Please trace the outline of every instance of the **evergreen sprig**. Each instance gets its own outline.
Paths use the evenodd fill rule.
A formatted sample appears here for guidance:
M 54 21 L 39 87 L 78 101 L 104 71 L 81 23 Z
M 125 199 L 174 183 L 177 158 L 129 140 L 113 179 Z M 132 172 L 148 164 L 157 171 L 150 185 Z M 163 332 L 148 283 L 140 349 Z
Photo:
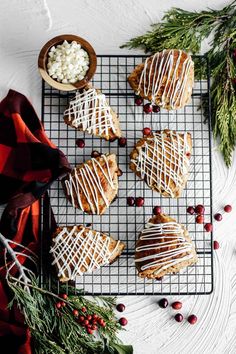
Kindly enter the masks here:
M 205 11 L 197 12 L 186 11 L 179 8 L 173 8 L 167 12 L 160 23 L 152 25 L 152 29 L 143 35 L 132 39 L 121 47 L 136 48 L 141 47 L 147 52 L 153 53 L 167 49 L 182 49 L 188 52 L 195 54 L 200 52 L 202 41 L 213 34 L 213 39 L 210 44 L 211 48 L 206 54 L 210 60 L 212 82 L 211 89 L 212 115 L 213 128 L 214 136 L 220 140 L 219 147 L 223 154 L 225 162 L 228 167 L 231 165 L 232 158 L 232 154 L 235 148 L 236 142 L 236 58 L 236 1 L 234 1 L 220 10 L 214 10 L 210 9 Z M 195 65 L 197 77 L 204 74 L 204 68 L 201 61 L 196 60 Z
M 8 283 L 15 296 L 9 305 L 10 308 L 15 302 L 24 315 L 26 324 L 30 330 L 35 354 L 108 354 L 133 354 L 133 346 L 123 345 L 117 336 L 117 332 L 122 329 L 114 313 L 115 298 L 109 297 L 98 297 L 88 298 L 80 294 L 79 290 L 75 295 L 75 288 L 67 288 L 68 296 L 66 300 L 62 300 L 67 304 L 58 310 L 56 304 L 63 299 L 57 293 L 57 286 L 55 282 L 50 291 L 38 286 L 37 278 L 33 277 L 30 285 L 29 283 L 30 292 L 23 288 L 23 282 L 10 276 L 8 280 Z M 89 314 L 95 313 L 106 322 L 105 328 L 99 325 L 95 335 L 88 334 L 85 327 L 82 326 L 74 315 L 72 310 L 78 310 L 80 315 L 84 315 L 82 309 L 84 306 Z

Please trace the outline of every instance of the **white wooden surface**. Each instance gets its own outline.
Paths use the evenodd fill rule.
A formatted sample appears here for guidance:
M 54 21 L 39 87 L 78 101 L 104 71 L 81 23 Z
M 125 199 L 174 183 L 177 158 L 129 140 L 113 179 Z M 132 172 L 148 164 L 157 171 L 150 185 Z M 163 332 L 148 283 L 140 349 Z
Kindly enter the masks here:
M 132 37 L 143 33 L 148 29 L 150 24 L 156 22 L 161 19 L 163 12 L 173 6 L 180 7 L 191 10 L 205 9 L 207 6 L 218 9 L 229 2 L 222 0 L 193 0 L 189 1 L 168 0 L 164 1 L 152 0 L 98 0 L 94 1 L 84 0 L 0 0 L 0 99 L 5 96 L 10 87 L 23 93 L 31 99 L 36 110 L 40 114 L 40 78 L 37 71 L 37 58 L 39 50 L 46 41 L 56 35 L 64 33 L 74 33 L 86 38 L 91 42 L 97 53 L 104 54 L 125 53 L 118 47 Z M 213 177 L 214 212 L 219 211 L 225 203 L 234 205 L 234 210 L 230 215 L 225 215 L 222 222 L 214 225 L 215 231 L 215 238 L 220 242 L 221 248 L 214 254 L 215 276 L 215 289 L 213 294 L 209 296 L 189 296 L 177 298 L 184 303 L 182 314 L 187 315 L 194 312 L 200 320 L 194 327 L 184 322 L 177 324 L 172 317 L 174 313 L 170 310 L 162 310 L 157 306 L 158 297 L 121 297 L 120 302 L 126 303 L 127 309 L 123 315 L 130 320 L 126 331 L 121 333 L 121 337 L 125 342 L 134 344 L 135 354 L 202 353 L 236 353 L 236 224 L 235 220 L 236 208 L 234 202 L 236 195 L 235 185 L 236 181 L 236 161 L 235 156 L 231 169 L 226 169 L 216 146 L 213 153 Z

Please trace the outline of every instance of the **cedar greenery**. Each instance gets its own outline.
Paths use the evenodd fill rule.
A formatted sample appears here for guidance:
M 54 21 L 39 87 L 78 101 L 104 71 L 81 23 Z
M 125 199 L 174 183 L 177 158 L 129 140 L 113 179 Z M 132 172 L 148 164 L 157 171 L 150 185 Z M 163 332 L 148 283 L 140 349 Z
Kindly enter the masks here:
M 173 8 L 166 13 L 160 23 L 152 25 L 152 30 L 141 36 L 132 39 L 121 47 L 136 48 L 141 47 L 147 52 L 153 53 L 167 49 L 173 48 L 186 50 L 191 53 L 196 54 L 200 52 L 202 41 L 212 35 L 211 48 L 206 54 L 210 60 L 212 82 L 211 89 L 212 117 L 213 132 L 215 137 L 219 139 L 219 148 L 223 155 L 226 165 L 229 167 L 232 161 L 232 154 L 236 145 L 236 0 L 231 3 L 220 10 L 214 10 L 210 9 L 206 11 L 196 12 L 185 11 L 179 8 Z M 204 69 L 201 62 L 196 59 L 195 64 L 197 76 L 203 75 Z
M 88 298 L 84 296 L 77 290 L 75 294 L 75 288 L 71 287 L 64 288 L 68 291 L 68 297 L 65 301 L 57 295 L 57 283 L 53 283 L 50 291 L 38 286 L 38 282 L 36 278 L 32 277 L 31 283 L 27 285 L 30 289 L 30 291 L 24 288 L 24 282 L 9 275 L 7 281 L 14 295 L 9 307 L 16 303 L 24 315 L 26 324 L 30 330 L 35 354 L 103 354 L 133 354 L 133 346 L 123 345 L 116 335 L 118 331 L 121 327 L 116 318 L 113 310 L 116 299 L 111 297 L 93 297 Z M 84 315 L 80 308 L 86 307 L 88 314 L 95 313 L 106 321 L 106 327 L 99 326 L 95 336 L 87 333 L 86 329 L 76 321 L 76 317 L 72 313 L 73 309 L 77 309 L 80 315 Z M 60 300 L 66 303 L 65 307 L 57 309 L 55 304 Z

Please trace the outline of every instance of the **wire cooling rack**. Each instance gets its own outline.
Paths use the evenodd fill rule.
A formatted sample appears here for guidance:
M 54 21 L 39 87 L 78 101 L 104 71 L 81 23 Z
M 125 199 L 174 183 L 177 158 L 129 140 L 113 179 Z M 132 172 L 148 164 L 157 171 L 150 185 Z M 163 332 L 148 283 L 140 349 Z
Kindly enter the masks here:
M 123 173 L 119 180 L 119 192 L 118 197 L 103 216 L 87 215 L 78 209 L 74 209 L 64 196 L 60 181 L 56 181 L 49 191 L 51 205 L 57 224 L 61 226 L 79 224 L 87 225 L 91 224 L 93 229 L 107 233 L 125 243 L 126 249 L 116 262 L 112 265 L 103 267 L 91 274 L 86 274 L 76 279 L 75 286 L 91 294 L 116 295 L 137 294 L 208 294 L 212 292 L 213 282 L 212 235 L 203 230 L 203 225 L 195 224 L 195 216 L 187 215 L 186 208 L 191 205 L 204 204 L 206 210 L 205 215 L 205 220 L 211 222 L 212 209 L 211 174 L 211 136 L 210 121 L 204 123 L 203 109 L 200 104 L 201 97 L 205 97 L 204 101 L 208 108 L 210 116 L 209 87 L 209 74 L 207 79 L 195 81 L 193 93 L 190 102 L 181 110 L 170 112 L 163 109 L 158 113 L 144 114 L 142 106 L 136 106 L 134 102 L 135 97 L 127 82 L 127 77 L 137 65 L 145 60 L 146 56 L 109 56 L 98 56 L 97 71 L 93 81 L 95 87 L 101 89 L 119 116 L 122 132 L 127 138 L 127 147 L 119 147 L 117 142 L 107 142 L 103 140 L 75 130 L 64 123 L 63 118 L 63 113 L 74 93 L 65 93 L 54 89 L 43 82 L 42 91 L 42 114 L 45 130 L 50 139 L 64 152 L 72 166 L 76 165 L 89 159 L 93 150 L 105 153 L 112 152 L 117 155 L 119 166 Z M 191 159 L 191 166 L 190 177 L 182 196 L 178 199 L 165 198 L 150 190 L 129 168 L 129 155 L 137 140 L 142 137 L 142 131 L 143 127 L 151 127 L 153 131 L 167 128 L 179 131 L 187 131 L 191 133 L 193 141 L 193 153 Z M 138 279 L 134 261 L 134 252 L 136 239 L 146 223 L 152 215 L 152 210 L 155 205 L 160 205 L 164 213 L 168 214 L 187 227 L 196 247 L 199 260 L 197 264 L 187 268 L 175 275 L 166 275 L 161 281 Z M 50 238 L 48 234 L 50 226 L 50 213 L 48 199 L 44 198 L 42 205 L 43 211 L 42 228 L 43 234 L 41 260 L 43 265 L 42 278 L 50 287 L 50 267 L 47 248 L 44 244 Z M 143 207 L 133 207 L 127 206 L 127 196 L 144 197 L 145 203 Z M 76 138 L 84 138 L 86 146 L 83 150 L 76 146 Z M 199 56 L 194 58 L 204 64 L 208 65 L 207 58 Z

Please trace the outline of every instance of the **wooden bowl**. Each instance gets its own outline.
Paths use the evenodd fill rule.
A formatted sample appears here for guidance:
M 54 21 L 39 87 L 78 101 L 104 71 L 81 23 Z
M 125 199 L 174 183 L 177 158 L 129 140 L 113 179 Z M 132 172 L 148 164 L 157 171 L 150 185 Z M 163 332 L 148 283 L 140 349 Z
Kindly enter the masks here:
M 82 38 L 78 36 L 69 34 L 66 34 L 55 37 L 47 42 L 40 51 L 38 59 L 38 68 L 41 75 L 44 80 L 51 86 L 59 90 L 66 91 L 70 91 L 83 88 L 87 85 L 94 75 L 96 70 L 97 64 L 97 59 L 96 54 L 93 48 L 87 41 Z M 74 83 L 69 83 L 67 84 L 61 83 L 55 80 L 49 75 L 47 70 L 48 54 L 51 47 L 56 46 L 63 43 L 64 39 L 69 42 L 75 41 L 80 44 L 83 49 L 88 53 L 89 57 L 89 68 L 83 80 L 78 81 Z

